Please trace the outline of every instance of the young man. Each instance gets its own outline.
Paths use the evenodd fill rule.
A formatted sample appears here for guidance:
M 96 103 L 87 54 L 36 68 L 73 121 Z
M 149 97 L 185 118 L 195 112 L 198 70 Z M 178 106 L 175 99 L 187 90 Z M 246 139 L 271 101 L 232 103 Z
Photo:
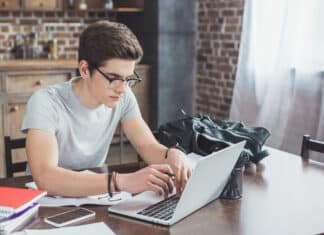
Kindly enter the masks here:
M 135 36 L 125 25 L 106 21 L 101 21 L 93 24 L 83 31 L 80 37 L 79 50 L 79 68 L 80 77 L 72 79 L 67 82 L 47 87 L 34 93 L 28 102 L 26 114 L 22 126 L 22 131 L 27 132 L 26 148 L 28 159 L 28 169 L 31 173 L 38 187 L 47 190 L 50 195 L 73 196 L 82 196 L 106 193 L 120 190 L 132 193 L 138 193 L 149 190 L 157 193 L 166 195 L 171 192 L 175 183 L 178 196 L 182 191 L 191 173 L 191 169 L 182 152 L 174 148 L 169 149 L 157 142 L 141 116 L 136 100 L 130 88 L 140 80 L 133 76 L 136 63 L 140 61 L 143 53 L 140 45 Z M 125 174 L 114 173 L 113 175 L 101 174 L 86 174 L 73 171 L 79 169 L 99 166 L 104 163 L 114 133 L 119 121 L 121 121 L 125 134 L 137 151 L 149 166 L 133 173 Z M 171 179 L 170 174 L 175 174 L 175 180 Z

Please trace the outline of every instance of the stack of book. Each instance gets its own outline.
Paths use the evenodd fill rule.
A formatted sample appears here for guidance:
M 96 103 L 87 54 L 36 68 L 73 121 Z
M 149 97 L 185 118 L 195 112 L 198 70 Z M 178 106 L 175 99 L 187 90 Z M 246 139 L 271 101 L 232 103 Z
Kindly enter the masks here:
M 0 187 L 0 234 L 6 234 L 11 232 L 17 228 L 22 226 L 26 224 L 35 217 L 38 213 L 39 204 L 37 202 L 40 198 L 46 195 L 46 191 L 40 190 L 36 190 L 17 188 L 4 187 Z

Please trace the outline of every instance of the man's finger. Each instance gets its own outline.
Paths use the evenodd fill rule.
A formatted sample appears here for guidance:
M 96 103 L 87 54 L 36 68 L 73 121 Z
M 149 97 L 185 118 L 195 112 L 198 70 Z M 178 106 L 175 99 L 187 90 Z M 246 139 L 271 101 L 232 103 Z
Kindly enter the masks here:
M 187 174 L 187 170 L 186 168 L 182 168 L 181 175 L 181 193 L 182 193 L 188 180 Z
M 149 190 L 154 192 L 159 196 L 161 196 L 163 194 L 163 190 L 160 186 L 156 185 L 151 182 L 148 182 L 149 188 Z
M 168 185 L 164 180 L 152 175 L 150 178 L 150 182 L 154 184 L 155 185 L 160 186 L 158 187 L 162 188 L 163 192 L 164 192 L 164 196 L 167 197 L 169 193 L 169 189 Z

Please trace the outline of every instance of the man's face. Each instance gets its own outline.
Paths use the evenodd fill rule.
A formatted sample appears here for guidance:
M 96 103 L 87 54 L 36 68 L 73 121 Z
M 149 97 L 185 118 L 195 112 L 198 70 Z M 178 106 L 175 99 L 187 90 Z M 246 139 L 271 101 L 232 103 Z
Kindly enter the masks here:
M 113 109 L 117 105 L 127 88 L 126 82 L 118 82 L 117 85 L 112 83 L 104 76 L 98 70 L 94 69 L 91 77 L 88 81 L 89 90 L 92 96 L 99 105 L 103 104 Z M 136 61 L 131 60 L 119 59 L 111 59 L 106 61 L 104 65 L 97 68 L 108 77 L 112 79 L 118 78 L 124 80 L 130 76 L 132 76 L 134 72 L 135 66 Z

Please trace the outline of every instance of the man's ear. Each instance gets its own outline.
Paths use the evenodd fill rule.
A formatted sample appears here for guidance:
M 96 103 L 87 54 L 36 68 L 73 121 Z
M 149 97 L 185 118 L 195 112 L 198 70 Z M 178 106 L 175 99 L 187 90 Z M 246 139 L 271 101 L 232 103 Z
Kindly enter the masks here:
M 88 62 L 85 60 L 81 60 L 79 63 L 78 67 L 80 75 L 83 79 L 91 78 L 90 77 L 90 71 Z

